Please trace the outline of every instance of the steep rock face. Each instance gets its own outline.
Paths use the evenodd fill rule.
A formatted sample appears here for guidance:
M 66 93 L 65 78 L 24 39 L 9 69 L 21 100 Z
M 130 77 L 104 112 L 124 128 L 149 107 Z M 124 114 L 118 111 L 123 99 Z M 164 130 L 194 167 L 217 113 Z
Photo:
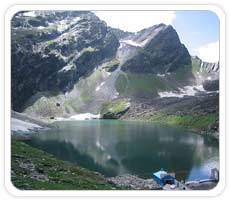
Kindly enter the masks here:
M 116 37 L 99 18 L 90 12 L 66 11 L 31 11 L 29 12 L 20 12 L 15 15 L 12 20 L 12 72 L 12 101 L 14 110 L 20 111 L 23 104 L 34 94 L 39 91 L 44 91 L 48 90 L 65 92 L 71 89 L 76 82 L 80 77 L 88 75 L 95 68 L 106 59 L 114 57 L 116 53 L 119 43 Z
M 192 57 L 192 61 L 193 71 L 195 76 L 198 82 L 203 85 L 203 88 L 208 91 L 218 91 L 219 89 L 219 62 L 213 63 L 206 62 L 202 61 L 199 57 L 195 56 Z
M 219 73 L 219 62 L 215 62 L 213 63 L 202 61 L 199 57 L 195 56 L 192 57 L 192 58 L 199 68 L 199 69 L 201 72 L 212 73 Z
M 209 72 L 207 73 L 214 72 L 219 72 L 219 62 L 215 63 L 203 62 L 201 64 L 201 69 L 204 71 Z
M 123 71 L 126 71 L 138 73 L 165 73 L 174 71 L 182 67 L 191 65 L 191 61 L 190 56 L 187 50 L 183 44 L 181 44 L 178 36 L 176 32 L 171 25 L 167 26 L 163 24 L 159 24 L 139 32 L 132 38 L 133 43 L 137 46 L 138 50 L 136 54 L 130 59 L 125 63 L 121 67 Z

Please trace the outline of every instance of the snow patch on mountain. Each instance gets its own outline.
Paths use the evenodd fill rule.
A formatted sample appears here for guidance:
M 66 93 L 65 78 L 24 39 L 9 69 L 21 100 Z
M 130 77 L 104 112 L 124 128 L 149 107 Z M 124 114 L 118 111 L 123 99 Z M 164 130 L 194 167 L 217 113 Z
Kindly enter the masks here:
M 203 87 L 202 85 L 197 85 L 193 86 L 186 86 L 182 88 L 179 88 L 179 92 L 177 93 L 172 91 L 160 92 L 158 93 L 161 98 L 166 97 L 174 97 L 183 98 L 185 96 L 195 96 L 197 93 L 202 92 L 206 92 Z
M 11 131 L 19 132 L 23 132 L 26 133 L 32 130 L 37 129 L 41 129 L 42 127 L 36 124 L 31 123 L 20 120 L 15 118 L 11 118 Z
M 122 40 L 120 41 L 122 45 L 122 43 L 125 44 L 137 47 L 141 47 L 143 45 L 140 43 L 138 43 L 132 40 Z
M 96 87 L 95 91 L 99 91 L 101 88 L 105 83 L 106 82 L 102 82 L 98 87 Z
M 23 16 L 28 17 L 36 17 L 36 15 L 35 11 L 31 11 L 23 13 Z
M 160 77 L 165 77 L 165 74 L 162 74 L 158 73 L 157 76 Z
M 101 115 L 99 114 L 83 113 L 79 114 L 77 114 L 72 116 L 68 118 L 56 117 L 55 120 L 58 121 L 72 121 L 85 120 L 100 119 L 101 117 Z
M 69 28 L 73 25 L 77 23 L 81 18 L 79 17 L 78 17 L 71 19 L 71 21 L 69 20 L 61 20 L 57 26 L 57 28 L 58 32 L 62 32 Z
M 44 26 L 38 26 L 37 29 L 41 30 L 45 28 Z

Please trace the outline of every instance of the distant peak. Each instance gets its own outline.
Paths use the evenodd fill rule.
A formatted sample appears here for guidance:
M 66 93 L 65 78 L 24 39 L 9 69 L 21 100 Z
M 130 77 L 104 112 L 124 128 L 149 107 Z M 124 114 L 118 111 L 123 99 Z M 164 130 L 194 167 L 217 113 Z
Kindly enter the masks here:
M 204 63 L 215 64 L 219 64 L 219 61 L 212 62 L 208 61 L 202 59 L 196 55 L 192 56 L 191 55 L 192 59 L 194 59 L 199 60 Z
M 196 55 L 190 57 L 194 58 L 192 59 L 202 60 Z
M 166 25 L 165 29 L 170 30 L 176 31 L 172 25 Z
M 154 26 L 162 27 L 166 27 L 167 25 L 163 23 L 161 23 L 157 25 Z

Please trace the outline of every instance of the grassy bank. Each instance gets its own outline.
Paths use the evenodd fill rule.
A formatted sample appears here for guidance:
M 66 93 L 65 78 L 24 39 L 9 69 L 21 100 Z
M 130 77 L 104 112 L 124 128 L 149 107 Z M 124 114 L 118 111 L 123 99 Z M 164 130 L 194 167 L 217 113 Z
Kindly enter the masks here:
M 163 113 L 159 113 L 154 115 L 149 115 L 142 117 L 140 117 L 140 119 L 145 121 L 149 121 L 167 124 L 179 127 L 183 129 L 184 129 L 192 131 L 199 133 L 206 132 L 213 132 L 212 130 L 219 118 L 218 119 L 218 114 L 197 115 L 174 115 L 170 114 L 170 115 Z
M 17 189 L 40 190 L 88 190 L 96 190 L 98 189 L 103 190 L 107 190 L 114 189 L 112 185 L 108 184 L 103 176 L 99 174 L 85 169 L 78 166 L 74 164 L 56 159 L 54 156 L 47 153 L 38 149 L 34 148 L 30 146 L 25 143 L 25 139 L 14 138 L 12 139 L 11 148 L 12 152 L 11 159 L 12 166 L 11 167 L 11 178 L 12 182 Z
M 157 122 L 164 123 L 181 127 L 187 129 L 204 129 L 213 124 L 216 122 L 217 118 L 215 114 L 205 115 L 171 115 L 161 114 L 157 114 L 155 115 L 154 115 L 146 117 L 147 120 L 155 121 Z

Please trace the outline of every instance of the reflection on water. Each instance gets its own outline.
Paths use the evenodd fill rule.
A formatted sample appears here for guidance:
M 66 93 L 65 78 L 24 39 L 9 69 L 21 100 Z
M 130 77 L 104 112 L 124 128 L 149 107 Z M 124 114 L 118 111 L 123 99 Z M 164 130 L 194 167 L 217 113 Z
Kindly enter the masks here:
M 201 179 L 209 177 L 211 168 L 218 167 L 218 144 L 198 135 L 164 125 L 142 122 L 111 120 L 94 120 L 88 121 L 59 122 L 55 123 L 56 129 L 46 130 L 34 135 L 28 143 L 42 149 L 57 156 L 58 158 L 73 162 L 92 170 L 100 172 L 108 176 L 118 175 L 127 173 L 137 175 L 144 178 L 150 178 L 153 172 L 158 170 L 162 167 L 169 172 L 175 172 L 177 179 L 182 180 Z

